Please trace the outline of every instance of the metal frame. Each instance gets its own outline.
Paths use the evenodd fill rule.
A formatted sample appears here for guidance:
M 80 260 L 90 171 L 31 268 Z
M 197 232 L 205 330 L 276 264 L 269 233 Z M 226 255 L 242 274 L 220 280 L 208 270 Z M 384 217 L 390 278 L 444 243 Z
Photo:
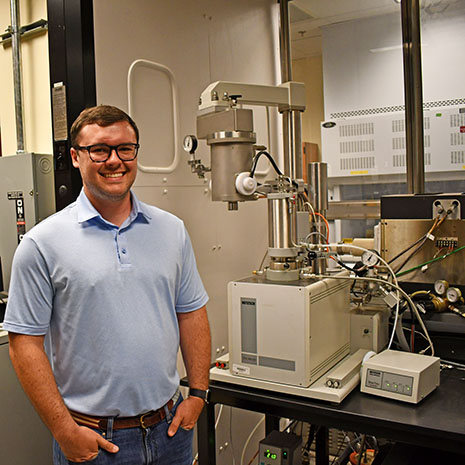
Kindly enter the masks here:
M 83 109 L 96 104 L 95 55 L 94 46 L 93 0 L 47 0 L 49 36 L 50 84 L 52 89 L 56 83 L 63 83 L 66 90 L 66 116 L 68 133 L 72 123 Z M 75 200 L 81 190 L 82 182 L 79 172 L 72 165 L 69 150 L 69 140 L 54 140 L 53 147 L 55 166 L 55 183 L 56 207 L 58 211 Z
M 205 407 L 198 421 L 198 443 L 199 465 L 216 465 L 215 412 L 215 403 L 266 414 L 266 434 L 279 427 L 279 417 L 303 421 L 322 426 L 316 437 L 316 465 L 329 464 L 328 439 L 328 428 L 333 427 L 344 430 L 370 434 L 404 443 L 462 454 L 465 440 L 465 431 L 462 426 L 465 415 L 465 401 L 462 395 L 463 383 L 461 372 L 455 369 L 443 371 L 441 375 L 441 386 L 418 405 L 411 405 L 361 393 L 357 391 L 352 392 L 343 403 L 336 405 L 274 392 L 214 381 L 210 382 L 210 401 Z M 180 383 L 186 387 L 189 383 L 185 377 Z

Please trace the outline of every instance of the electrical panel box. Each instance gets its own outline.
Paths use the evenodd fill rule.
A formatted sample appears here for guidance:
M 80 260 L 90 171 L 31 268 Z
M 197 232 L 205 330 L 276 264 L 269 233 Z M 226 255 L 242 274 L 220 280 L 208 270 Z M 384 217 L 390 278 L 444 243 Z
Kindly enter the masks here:
M 367 393 L 411 403 L 418 403 L 440 385 L 440 358 L 402 351 L 386 350 L 365 361 L 362 366 L 361 391 Z
M 4 288 L 8 289 L 10 278 L 12 259 L 16 248 L 25 233 L 35 225 L 55 211 L 53 156 L 48 155 L 29 153 L 0 157 L 0 256 L 2 264 Z
M 283 283 L 270 281 L 258 276 L 228 283 L 228 305 L 230 353 L 229 367 L 233 375 L 295 386 L 308 387 L 347 355 L 350 350 L 350 309 L 349 294 L 350 280 L 328 278 L 316 281 L 303 280 Z M 342 275 L 348 275 L 345 270 Z
M 264 439 L 259 444 L 259 450 L 258 465 L 301 465 L 302 461 L 301 457 L 302 453 L 302 438 L 292 433 L 285 433 L 274 430 Z

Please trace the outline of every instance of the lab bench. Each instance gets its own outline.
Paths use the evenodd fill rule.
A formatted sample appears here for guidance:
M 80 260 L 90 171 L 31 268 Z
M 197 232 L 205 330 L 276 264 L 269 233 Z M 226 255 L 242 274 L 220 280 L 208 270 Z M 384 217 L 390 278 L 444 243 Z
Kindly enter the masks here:
M 215 405 L 220 404 L 266 414 L 266 434 L 278 427 L 280 417 L 302 421 L 321 426 L 316 438 L 316 465 L 329 464 L 328 444 L 328 427 L 364 433 L 401 443 L 430 448 L 464 455 L 465 433 L 465 371 L 455 369 L 444 369 L 441 373 L 441 385 L 419 404 L 413 405 L 360 393 L 357 387 L 341 404 L 335 404 L 263 390 L 250 388 L 230 383 L 210 381 L 210 401 L 205 407 L 198 421 L 198 443 L 199 465 L 216 465 L 215 422 Z M 180 384 L 188 385 L 185 377 Z

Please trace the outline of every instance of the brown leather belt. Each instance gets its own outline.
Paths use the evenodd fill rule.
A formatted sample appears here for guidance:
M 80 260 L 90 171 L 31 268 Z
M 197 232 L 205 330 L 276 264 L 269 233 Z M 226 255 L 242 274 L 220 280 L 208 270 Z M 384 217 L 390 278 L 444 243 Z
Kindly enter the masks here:
M 162 407 L 157 410 L 148 412 L 134 417 L 115 417 L 113 421 L 113 430 L 139 427 L 144 428 L 144 429 L 152 426 L 163 420 L 166 416 L 164 407 Z M 106 431 L 108 422 L 108 417 L 98 417 L 84 414 L 69 410 L 73 419 L 80 425 Z M 172 399 L 165 405 L 170 411 L 174 404 Z

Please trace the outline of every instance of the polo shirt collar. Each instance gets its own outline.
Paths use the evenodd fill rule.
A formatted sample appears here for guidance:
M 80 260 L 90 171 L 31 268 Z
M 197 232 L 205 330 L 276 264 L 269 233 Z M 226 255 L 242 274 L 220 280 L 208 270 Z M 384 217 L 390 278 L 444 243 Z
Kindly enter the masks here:
M 83 188 L 76 201 L 78 222 L 81 223 L 86 222 L 94 218 L 99 218 L 102 222 L 108 223 L 94 207 L 86 195 Z M 137 196 L 135 195 L 133 191 L 130 191 L 132 207 L 129 217 L 123 224 L 130 224 L 140 215 L 149 221 L 151 218 L 147 206 L 138 200 Z

